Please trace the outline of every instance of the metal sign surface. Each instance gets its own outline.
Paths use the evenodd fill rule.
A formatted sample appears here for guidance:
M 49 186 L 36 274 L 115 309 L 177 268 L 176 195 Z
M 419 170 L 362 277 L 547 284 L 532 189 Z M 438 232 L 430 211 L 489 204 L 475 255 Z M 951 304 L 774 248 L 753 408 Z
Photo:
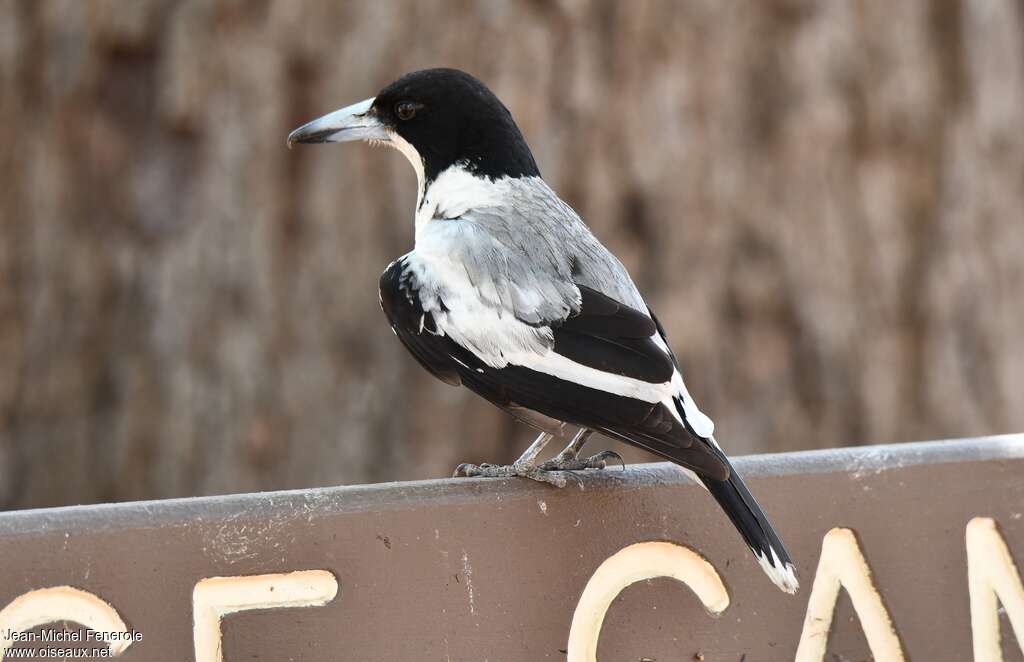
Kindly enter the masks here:
M 654 464 L 587 474 L 583 488 L 558 489 L 521 480 L 462 479 L 0 513 L 0 641 L 8 656 L 112 657 L 150 662 L 276 660 L 588 661 L 689 660 L 744 662 L 783 660 L 1024 660 L 1017 637 L 1024 637 L 1024 595 L 1018 570 L 1024 563 L 1024 436 L 1001 437 L 738 458 L 736 465 L 773 518 L 798 565 L 802 589 L 792 597 L 772 587 L 708 495 L 669 464 Z

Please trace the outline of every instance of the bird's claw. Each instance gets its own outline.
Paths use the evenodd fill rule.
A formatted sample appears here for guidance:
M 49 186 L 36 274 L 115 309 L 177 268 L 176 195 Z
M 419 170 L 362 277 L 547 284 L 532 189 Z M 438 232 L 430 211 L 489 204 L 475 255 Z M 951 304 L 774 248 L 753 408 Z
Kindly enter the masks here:
M 560 455 L 538 466 L 539 469 L 549 471 L 576 471 L 588 469 L 605 469 L 609 459 L 615 459 L 625 470 L 625 462 L 620 454 L 611 450 L 605 450 L 586 458 L 582 458 Z
M 524 464 L 499 465 L 487 463 L 478 464 L 460 463 L 453 472 L 453 477 L 521 477 L 550 484 L 560 488 L 565 487 L 570 478 L 583 490 L 583 480 L 573 472 L 589 469 L 601 470 L 606 468 L 609 460 L 613 459 L 625 469 L 625 464 L 621 454 L 611 450 L 605 450 L 586 458 L 580 458 L 561 454 L 550 460 L 539 465 L 531 466 Z
M 539 482 L 543 482 L 561 488 L 566 486 L 570 477 L 582 488 L 582 481 L 572 473 L 557 469 L 547 469 L 542 466 L 510 465 L 498 465 L 486 463 L 478 465 L 466 463 L 462 463 L 456 467 L 452 477 L 522 477 Z
M 477 472 L 478 471 L 488 466 L 489 465 L 476 465 L 468 463 L 460 463 L 455 469 L 452 475 L 453 478 L 464 477 L 471 477 L 479 475 Z

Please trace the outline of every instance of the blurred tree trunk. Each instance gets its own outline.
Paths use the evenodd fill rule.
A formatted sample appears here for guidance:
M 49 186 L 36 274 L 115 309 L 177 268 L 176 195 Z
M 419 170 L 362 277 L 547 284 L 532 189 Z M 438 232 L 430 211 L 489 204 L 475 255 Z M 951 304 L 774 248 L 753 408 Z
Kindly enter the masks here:
M 460 461 L 509 460 L 530 434 L 467 392 L 436 383 L 406 356 L 378 311 L 378 273 L 412 245 L 413 174 L 398 155 L 354 146 L 284 149 L 286 132 L 304 120 L 370 95 L 403 71 L 442 64 L 467 69 L 487 81 L 511 108 L 532 144 L 544 175 L 630 268 L 667 327 L 696 398 L 717 422 L 721 443 L 736 453 L 1004 432 L 1024 429 L 1024 10 L 1020 2 L 867 1 L 461 2 L 7 1 L 0 10 L 0 507 L 15 507 L 440 476 Z

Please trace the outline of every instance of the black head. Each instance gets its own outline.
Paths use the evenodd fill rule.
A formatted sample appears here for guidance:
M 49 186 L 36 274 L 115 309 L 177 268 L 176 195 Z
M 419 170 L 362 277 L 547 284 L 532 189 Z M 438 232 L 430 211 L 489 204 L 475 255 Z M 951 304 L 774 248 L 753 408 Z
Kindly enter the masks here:
M 415 148 L 424 161 L 425 178 L 430 181 L 451 165 L 459 163 L 476 174 L 493 178 L 501 177 L 539 176 L 539 171 L 528 146 L 507 108 L 485 85 L 471 75 L 455 69 L 439 68 L 408 73 L 382 89 L 373 102 L 372 109 L 383 123 Z
M 373 100 L 351 106 L 304 125 L 289 135 L 289 142 L 322 142 L 361 139 L 398 142 L 396 136 L 410 145 L 422 159 L 425 180 L 429 183 L 450 166 L 458 164 L 477 175 L 491 178 L 539 176 L 537 165 L 520 131 L 507 108 L 483 83 L 467 73 L 454 69 L 438 68 L 408 73 L 385 87 Z

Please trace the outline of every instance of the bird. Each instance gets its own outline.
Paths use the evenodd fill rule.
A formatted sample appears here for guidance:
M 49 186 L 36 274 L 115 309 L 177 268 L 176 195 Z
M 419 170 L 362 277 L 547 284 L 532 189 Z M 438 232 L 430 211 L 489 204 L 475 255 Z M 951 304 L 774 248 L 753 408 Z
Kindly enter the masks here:
M 539 431 L 538 437 L 512 465 L 460 464 L 455 475 L 501 477 L 520 476 L 564 487 L 566 472 L 602 467 L 618 453 L 608 451 L 580 458 L 583 443 L 595 432 L 643 449 L 680 466 L 715 498 L 773 583 L 790 595 L 799 588 L 794 565 L 778 534 L 715 439 L 713 421 L 699 409 L 688 391 L 665 330 L 620 261 L 599 241 L 576 212 L 548 186 L 523 135 L 509 110 L 483 82 L 466 72 L 446 67 L 407 72 L 371 97 L 308 122 L 290 133 L 286 144 L 361 141 L 394 148 L 409 160 L 417 176 L 413 250 L 393 261 L 379 279 L 379 300 L 393 332 L 424 369 L 446 384 L 465 387 Z M 545 463 L 538 459 L 546 444 L 567 429 L 579 429 L 564 450 Z

